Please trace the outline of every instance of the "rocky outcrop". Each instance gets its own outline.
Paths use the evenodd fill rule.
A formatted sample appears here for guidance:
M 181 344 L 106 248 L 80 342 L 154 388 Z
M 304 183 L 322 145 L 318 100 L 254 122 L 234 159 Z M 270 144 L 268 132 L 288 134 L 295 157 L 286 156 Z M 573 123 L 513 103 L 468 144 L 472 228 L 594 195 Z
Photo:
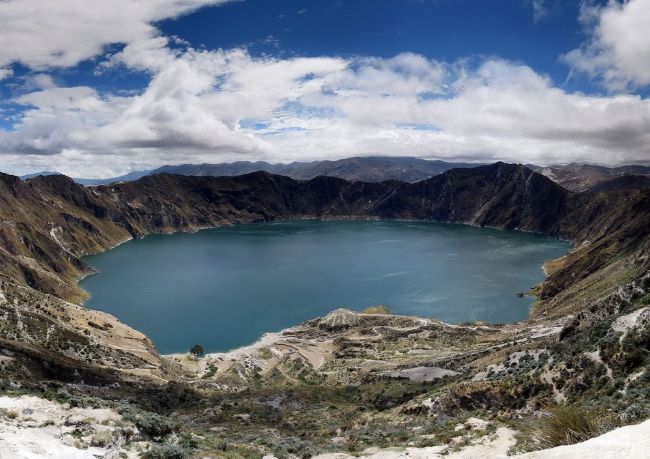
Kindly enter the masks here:
M 27 378 L 36 381 L 46 379 L 100 381 L 108 381 L 136 376 L 156 380 L 171 369 L 157 353 L 153 344 L 146 336 L 122 323 L 110 314 L 87 309 L 25 286 L 17 285 L 13 280 L 0 278 L 0 350 L 3 379 L 12 377 Z
M 321 319 L 319 320 L 318 327 L 323 330 L 330 331 L 345 329 L 358 325 L 360 321 L 358 315 L 352 311 L 342 308 L 331 312 Z
M 562 186 L 572 191 L 581 192 L 593 189 L 599 187 L 599 185 L 616 178 L 628 176 L 650 176 L 650 166 L 632 165 L 609 168 L 601 166 L 586 164 L 571 163 L 567 165 L 557 165 L 545 167 L 540 167 L 534 166 L 535 170 L 553 180 Z

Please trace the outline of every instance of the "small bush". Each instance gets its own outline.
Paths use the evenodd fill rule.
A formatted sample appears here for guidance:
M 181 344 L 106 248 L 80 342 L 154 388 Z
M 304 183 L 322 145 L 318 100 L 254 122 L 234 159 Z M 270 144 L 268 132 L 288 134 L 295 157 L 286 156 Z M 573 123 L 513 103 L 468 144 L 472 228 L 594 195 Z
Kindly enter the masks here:
M 644 406 L 640 404 L 635 403 L 627 407 L 623 413 L 622 420 L 626 423 L 633 423 L 638 422 L 644 420 L 648 417 L 648 409 Z
M 162 437 L 173 432 L 173 423 L 168 419 L 155 413 L 149 412 L 138 412 L 135 410 L 129 409 L 122 413 L 124 419 L 133 422 L 141 432 L 150 437 Z
M 166 442 L 165 443 L 155 444 L 152 447 L 152 448 L 143 455 L 143 459 L 184 459 L 188 457 L 188 453 L 186 449 L 180 445 Z
M 218 367 L 212 363 L 208 363 L 207 365 L 207 369 L 202 377 L 204 379 L 208 379 L 212 377 L 217 373 L 218 369 Z
M 644 305 L 650 305 L 650 293 L 645 295 L 638 300 L 638 303 Z
M 0 411 L 0 416 L 2 416 L 12 420 L 17 418 L 19 414 L 17 411 L 5 409 L 6 408 L 1 408 Z
M 91 441 L 91 446 L 100 447 L 105 447 L 111 444 L 113 440 L 111 432 L 107 431 L 101 431 L 94 435 Z

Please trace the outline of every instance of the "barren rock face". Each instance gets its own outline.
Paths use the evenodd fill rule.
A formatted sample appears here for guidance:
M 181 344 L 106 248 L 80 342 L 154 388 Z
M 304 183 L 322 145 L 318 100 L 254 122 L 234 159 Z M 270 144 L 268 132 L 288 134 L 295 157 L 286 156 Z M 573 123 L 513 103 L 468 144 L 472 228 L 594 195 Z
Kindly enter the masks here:
M 358 325 L 360 321 L 357 314 L 347 309 L 338 309 L 328 314 L 323 318 L 319 320 L 318 327 L 324 330 L 331 331 L 346 329 Z

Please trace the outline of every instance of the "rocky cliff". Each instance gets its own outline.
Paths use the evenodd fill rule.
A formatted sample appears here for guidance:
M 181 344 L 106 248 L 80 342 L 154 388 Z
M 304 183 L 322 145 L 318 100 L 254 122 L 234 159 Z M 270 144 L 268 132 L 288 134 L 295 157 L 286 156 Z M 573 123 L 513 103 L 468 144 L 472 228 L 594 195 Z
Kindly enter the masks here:
M 83 187 L 64 176 L 41 176 L 23 182 L 12 176 L 0 175 L 1 271 L 19 282 L 72 301 L 81 297 L 73 279 L 91 271 L 80 259 L 82 255 L 100 252 L 126 240 L 157 232 L 191 231 L 210 226 L 288 218 L 371 218 L 432 220 L 530 231 L 573 240 L 581 251 L 578 256 L 568 257 L 563 267 L 551 275 L 542 295 L 548 299 L 575 280 L 589 275 L 606 265 L 614 254 L 631 253 L 645 247 L 648 237 L 648 190 L 638 189 L 597 193 L 572 193 L 524 166 L 498 163 L 469 169 L 454 169 L 418 183 L 390 181 L 378 183 L 353 182 L 329 177 L 300 181 L 263 172 L 234 177 L 191 177 L 163 174 L 145 177 L 137 181 L 109 186 Z

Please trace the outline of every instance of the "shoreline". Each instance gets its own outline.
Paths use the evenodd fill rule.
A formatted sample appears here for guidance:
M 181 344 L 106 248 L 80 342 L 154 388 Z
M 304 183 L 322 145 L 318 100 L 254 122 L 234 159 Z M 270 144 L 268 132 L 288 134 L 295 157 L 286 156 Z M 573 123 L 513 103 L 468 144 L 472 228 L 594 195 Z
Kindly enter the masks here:
M 430 220 L 410 219 L 396 219 L 360 218 L 353 216 L 349 218 L 323 218 L 307 215 L 288 218 L 283 218 L 266 221 L 254 221 L 192 228 L 169 232 L 151 233 L 139 238 L 129 238 L 121 241 L 105 251 L 83 257 L 99 255 L 129 242 L 153 236 L 171 236 L 175 234 L 190 234 L 208 230 L 213 230 L 226 227 L 245 225 L 272 224 L 307 221 L 320 222 L 375 222 L 398 223 L 419 223 L 423 224 L 465 226 L 478 229 L 485 228 L 501 232 L 531 234 L 548 239 L 557 240 L 561 239 L 538 233 L 518 230 L 510 230 L 499 228 L 461 223 Z M 522 324 L 530 320 L 539 297 L 536 292 L 537 288 L 547 280 L 548 273 L 544 265 L 566 257 L 570 252 L 570 250 L 560 258 L 548 260 L 542 263 L 542 271 L 545 277 L 533 287 L 511 294 L 517 296 L 523 293 L 522 297 L 531 299 L 531 303 L 527 307 L 526 317 L 520 320 L 504 322 L 495 322 L 487 325 L 514 324 Z M 267 335 L 281 334 L 301 325 L 297 323 L 288 326 L 278 331 L 274 330 L 266 330 L 252 341 L 227 350 L 210 352 L 209 354 L 229 354 L 239 349 L 254 346 Z M 89 295 L 78 305 L 88 310 L 102 312 L 114 315 L 114 313 L 101 309 L 97 309 L 87 306 L 87 302 L 90 298 L 91 294 L 79 286 L 80 281 L 100 273 L 90 264 L 88 265 L 96 271 L 85 275 L 77 281 L 77 287 Z M 448 323 L 431 316 L 426 317 L 398 314 L 396 316 L 438 321 L 451 326 L 463 324 L 485 325 L 487 321 L 479 320 L 468 322 L 464 321 L 457 324 Z M 167 357 L 179 355 L 188 355 L 180 351 L 165 353 L 159 355 Z M 303 319 L 303 321 L 315 320 L 324 316 L 318 315 Z M 321 313 L 327 315 L 331 310 Z M 132 327 L 137 331 L 142 331 L 138 328 Z M 332 310 L 337 307 L 332 306 Z M 124 322 L 128 326 L 132 326 Z

